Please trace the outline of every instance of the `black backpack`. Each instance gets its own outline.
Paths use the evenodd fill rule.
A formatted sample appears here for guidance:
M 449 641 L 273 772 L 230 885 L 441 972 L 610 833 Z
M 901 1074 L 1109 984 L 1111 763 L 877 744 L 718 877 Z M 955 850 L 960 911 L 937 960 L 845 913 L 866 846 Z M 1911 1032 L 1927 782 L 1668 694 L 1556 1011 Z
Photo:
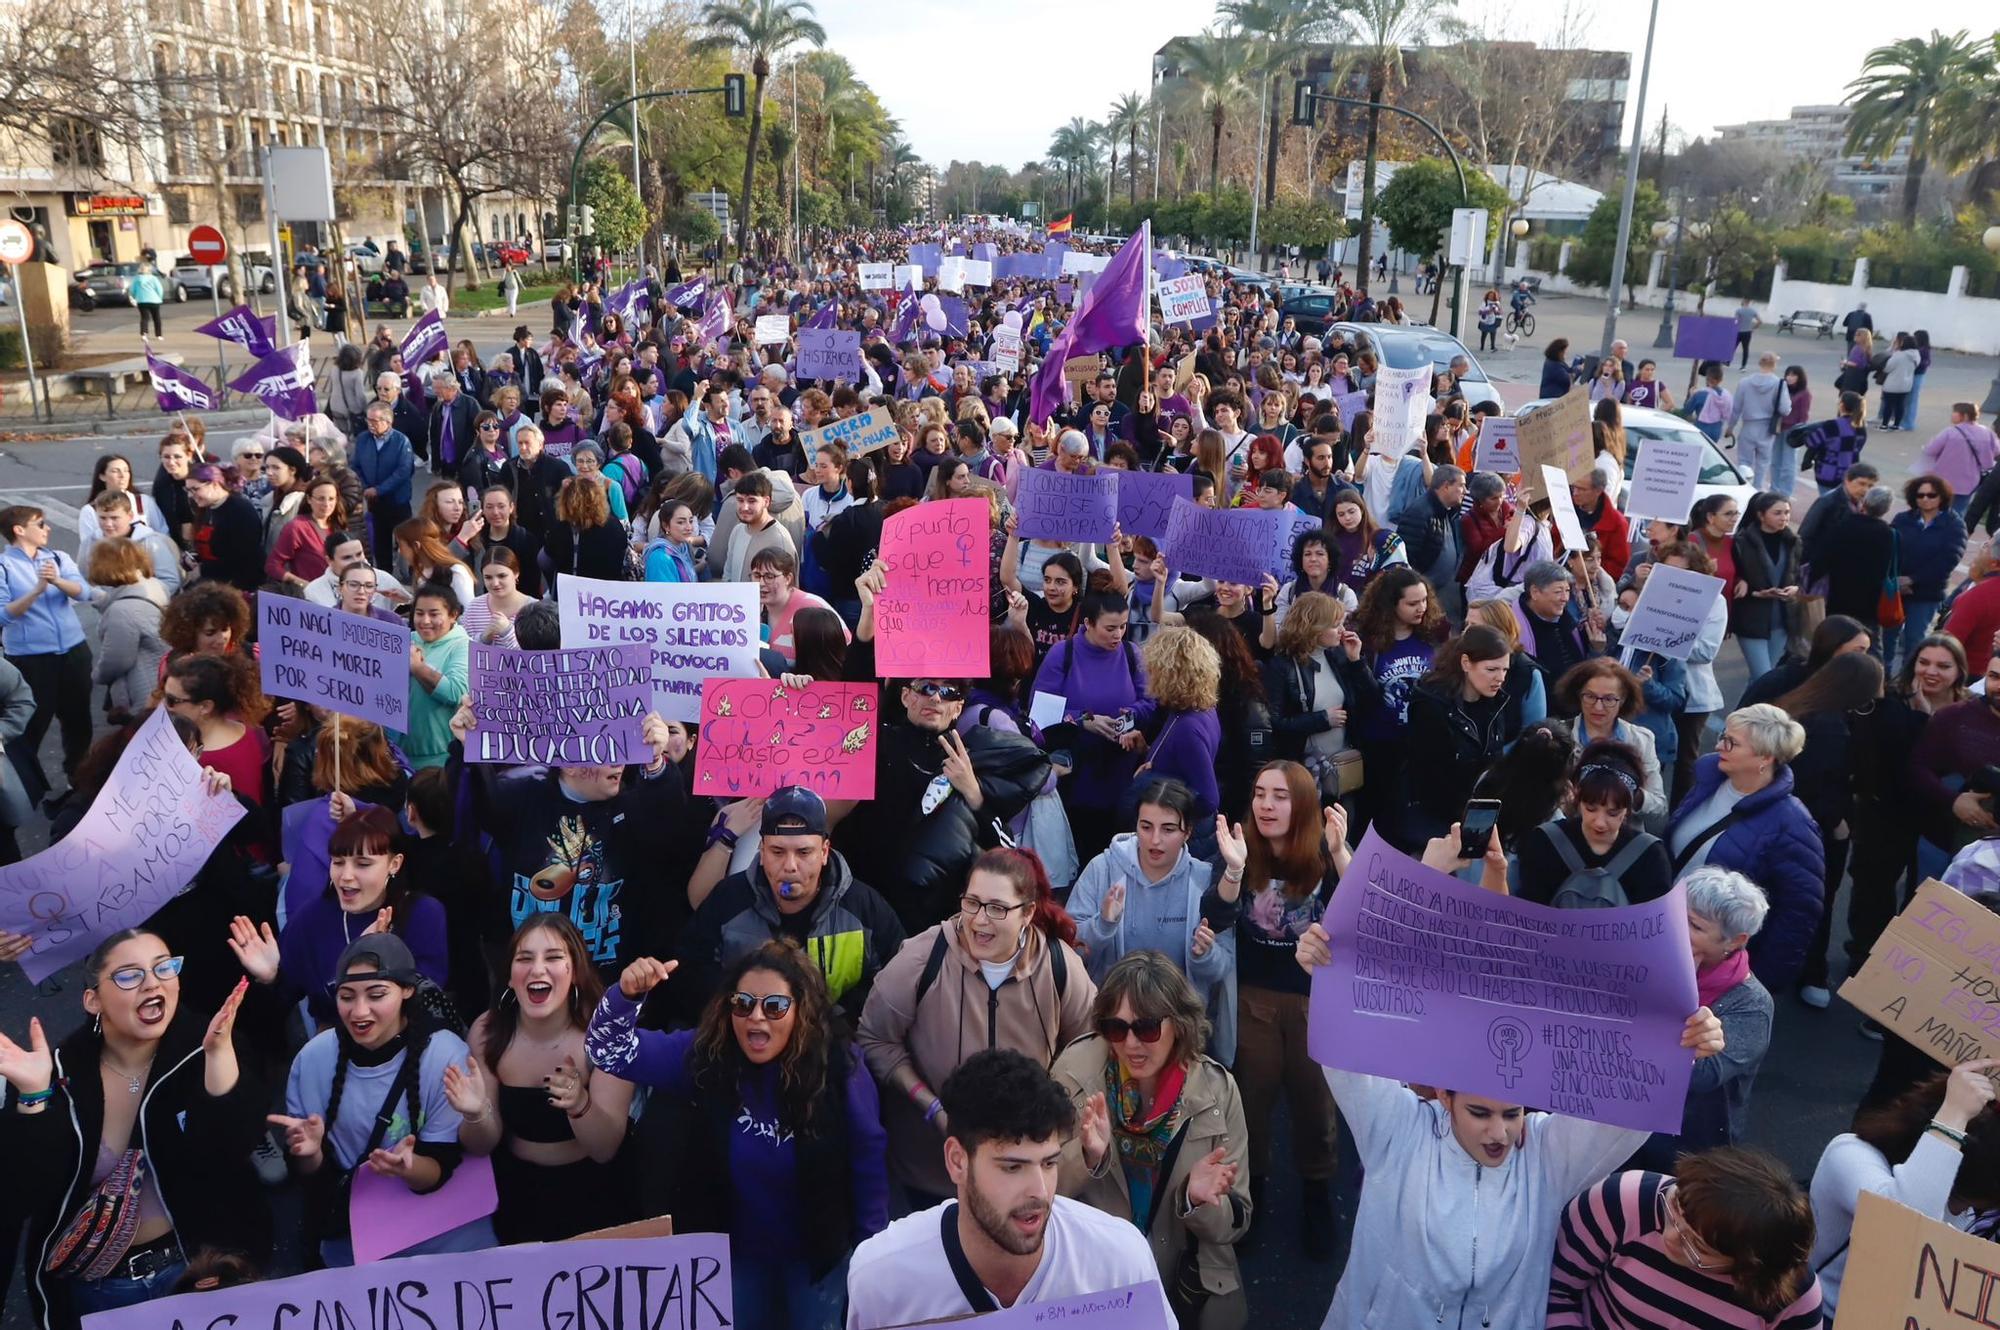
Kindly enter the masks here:
M 1550 900 L 1552 906 L 1563 909 L 1623 908 L 1631 903 L 1622 884 L 1622 874 L 1634 866 L 1658 842 L 1658 838 L 1644 832 L 1636 833 L 1628 844 L 1600 868 L 1586 868 L 1568 836 L 1557 823 L 1547 823 L 1538 829 L 1546 836 L 1569 871 L 1569 876 L 1557 887 Z
M 939 929 L 919 979 L 913 1003 L 913 1012 L 936 983 L 948 953 L 947 924 Z M 1066 993 L 1068 974 L 1064 948 L 1053 939 L 1048 942 L 1053 981 L 1059 1004 Z

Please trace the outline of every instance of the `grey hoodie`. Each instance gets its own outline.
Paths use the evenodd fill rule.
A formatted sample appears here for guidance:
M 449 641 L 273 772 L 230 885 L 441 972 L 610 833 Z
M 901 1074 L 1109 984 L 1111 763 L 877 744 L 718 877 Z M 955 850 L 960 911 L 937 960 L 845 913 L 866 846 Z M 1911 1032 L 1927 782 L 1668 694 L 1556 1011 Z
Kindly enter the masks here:
M 113 702 L 135 711 L 143 709 L 159 681 L 159 666 L 168 648 L 160 635 L 161 616 L 170 598 L 157 579 L 149 577 L 135 583 L 112 588 L 99 604 L 101 631 L 100 644 L 93 671 L 93 682 L 110 685 Z

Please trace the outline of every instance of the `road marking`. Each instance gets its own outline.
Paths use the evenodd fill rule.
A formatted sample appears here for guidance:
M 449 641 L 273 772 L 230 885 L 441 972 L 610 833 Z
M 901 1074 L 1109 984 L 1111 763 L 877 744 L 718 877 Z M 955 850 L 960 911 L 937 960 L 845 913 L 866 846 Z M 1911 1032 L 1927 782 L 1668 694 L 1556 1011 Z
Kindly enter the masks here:
M 47 491 L 0 490 L 0 502 L 7 506 L 23 504 L 40 507 L 53 526 L 74 533 L 79 532 L 80 509 L 52 497 Z M 87 490 L 88 486 L 55 486 L 48 489 L 66 490 L 83 489 Z

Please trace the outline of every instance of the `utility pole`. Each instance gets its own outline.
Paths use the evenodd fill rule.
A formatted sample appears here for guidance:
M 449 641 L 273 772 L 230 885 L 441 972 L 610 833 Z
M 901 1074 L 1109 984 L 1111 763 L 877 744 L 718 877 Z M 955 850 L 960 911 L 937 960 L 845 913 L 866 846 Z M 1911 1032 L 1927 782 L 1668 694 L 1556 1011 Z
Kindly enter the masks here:
M 1651 0 L 1649 20 L 1637 100 L 1634 110 L 1634 129 L 1627 169 L 1612 268 L 1610 275 L 1608 300 L 1599 357 L 1608 357 L 1617 332 L 1620 290 L 1624 280 L 1644 132 L 1645 103 L 1660 0 Z
M 640 199 L 643 212 L 644 202 L 639 131 L 638 91 L 636 77 L 636 0 L 628 0 L 628 20 L 629 96 L 632 100 L 632 164 L 635 195 Z M 639 246 L 638 265 L 643 272 L 645 249 L 645 233 L 642 228 Z

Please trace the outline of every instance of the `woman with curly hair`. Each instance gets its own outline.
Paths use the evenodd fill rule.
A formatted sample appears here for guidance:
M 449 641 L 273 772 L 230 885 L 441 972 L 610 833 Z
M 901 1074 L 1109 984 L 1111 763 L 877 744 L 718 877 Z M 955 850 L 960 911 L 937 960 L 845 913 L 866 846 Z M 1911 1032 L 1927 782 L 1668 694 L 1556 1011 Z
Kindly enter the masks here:
M 636 1028 L 646 994 L 670 976 L 678 964 L 647 957 L 632 962 L 598 1004 L 584 1039 L 595 1070 L 654 1090 L 654 1101 L 679 1109 L 682 1129 L 672 1136 L 678 1165 L 672 1206 L 677 1232 L 727 1232 L 731 1239 L 732 1287 L 740 1324 L 807 1327 L 839 1324 L 844 1314 L 847 1258 L 858 1243 L 888 1225 L 886 1149 L 876 1088 L 867 1066 L 840 1034 L 823 978 L 795 944 L 773 940 L 728 965 L 696 1028 L 667 1033 Z
M 170 713 L 195 723 L 200 735 L 199 763 L 228 775 L 235 790 L 262 808 L 270 801 L 269 744 L 260 724 L 269 708 L 260 686 L 256 667 L 245 656 L 196 653 L 172 659 L 160 687 L 160 700 Z
M 247 641 L 251 628 L 251 614 L 248 601 L 240 591 L 224 582 L 195 582 L 172 597 L 161 617 L 160 634 L 168 647 L 167 662 L 192 653 L 227 654 L 242 653 L 248 655 L 251 650 Z M 163 662 L 161 677 L 166 673 Z
M 1178 779 L 1195 791 L 1199 801 L 1197 833 L 1212 820 L 1220 805 L 1217 758 L 1222 734 L 1217 712 L 1222 666 L 1215 648 L 1190 627 L 1162 627 L 1149 637 L 1141 650 L 1147 694 L 1158 704 L 1144 730 L 1148 743 L 1146 759 L 1137 772 L 1142 783 L 1161 776 Z M 1198 844 L 1209 838 L 1197 834 Z

